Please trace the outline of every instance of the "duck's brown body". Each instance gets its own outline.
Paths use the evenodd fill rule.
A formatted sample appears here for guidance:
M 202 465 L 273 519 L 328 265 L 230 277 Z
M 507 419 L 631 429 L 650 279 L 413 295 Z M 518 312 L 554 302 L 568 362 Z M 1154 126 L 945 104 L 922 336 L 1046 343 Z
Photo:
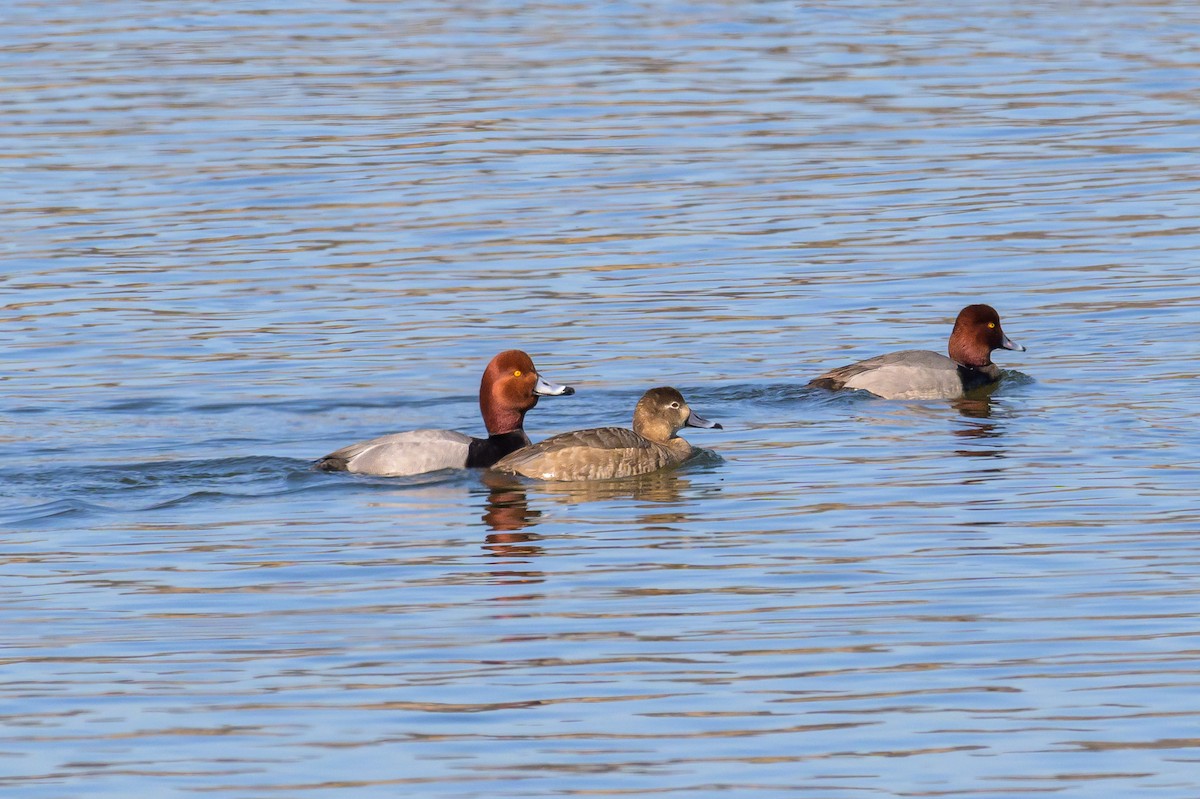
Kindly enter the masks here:
M 694 448 L 685 440 L 677 436 L 662 443 L 649 440 L 629 429 L 614 427 L 588 429 L 560 434 L 507 456 L 495 465 L 496 469 L 544 480 L 597 480 L 621 478 L 644 474 L 682 463 L 693 454 Z
M 557 481 L 579 481 L 613 479 L 646 474 L 682 463 L 692 456 L 695 450 L 690 443 L 675 434 L 682 426 L 721 427 L 692 413 L 678 391 L 668 387 L 649 390 L 639 402 L 634 414 L 634 430 L 610 427 L 588 429 L 561 434 L 508 455 L 495 464 L 494 469 L 537 479 Z

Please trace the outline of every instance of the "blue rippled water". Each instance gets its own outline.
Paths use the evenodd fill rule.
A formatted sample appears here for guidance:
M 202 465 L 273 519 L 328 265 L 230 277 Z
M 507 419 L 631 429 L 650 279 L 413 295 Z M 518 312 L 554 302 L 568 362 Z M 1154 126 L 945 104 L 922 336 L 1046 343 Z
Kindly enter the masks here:
M 0 56 L 3 343 L 0 362 L 0 793 L 30 799 L 90 797 L 485 797 L 707 795 L 782 797 L 1126 796 L 1191 799 L 1200 793 L 1197 456 L 1200 162 L 1197 156 L 1200 11 L 1182 3 L 900 3 L 438 4 L 360 0 L 56 4 L 23 0 L 7 9 Z M 679 470 L 600 485 L 514 484 L 471 471 L 392 479 L 312 472 L 310 462 L 344 443 L 428 425 L 481 432 L 476 389 L 487 359 L 509 346 L 528 350 L 547 377 L 576 386 L 576 396 L 543 400 L 526 421 L 531 436 L 626 422 L 645 388 L 671 384 L 724 429 L 686 432 L 707 454 Z M 975 300 L 993 303 L 1025 353 L 998 352 L 1006 377 L 992 395 L 958 402 L 891 402 L 806 388 L 821 370 L 894 349 L 942 349 L 957 310 Z

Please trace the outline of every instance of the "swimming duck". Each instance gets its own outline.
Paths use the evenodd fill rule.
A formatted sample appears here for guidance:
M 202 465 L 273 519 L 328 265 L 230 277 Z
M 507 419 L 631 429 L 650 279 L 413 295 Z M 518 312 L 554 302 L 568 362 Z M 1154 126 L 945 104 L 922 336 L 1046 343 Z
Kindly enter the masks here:
M 684 426 L 721 429 L 721 425 L 704 419 L 691 411 L 680 392 L 670 386 L 648 390 L 638 402 L 633 415 L 633 430 L 614 427 L 594 428 L 560 434 L 506 456 L 494 465 L 494 469 L 537 479 L 559 481 L 601 480 L 641 475 L 682 463 L 694 454 L 696 448 L 675 434 Z
M 988 304 L 974 304 L 966 307 L 959 313 L 950 336 L 948 349 L 949 357 L 928 350 L 905 350 L 879 356 L 831 370 L 810 382 L 810 386 L 832 389 L 861 389 L 886 399 L 954 399 L 972 390 L 997 382 L 1001 371 L 991 360 L 992 350 L 999 349 L 1025 351 L 1025 347 L 1011 341 L 1002 330 L 998 313 Z
M 489 467 L 505 455 L 527 446 L 531 443 L 523 428 L 525 414 L 536 405 L 540 396 L 562 396 L 574 394 L 573 387 L 551 383 L 538 373 L 529 355 L 519 350 L 507 350 L 496 355 L 489 363 L 482 377 L 479 395 L 480 410 L 488 433 L 488 438 L 475 438 L 453 430 L 425 429 L 392 434 L 347 446 L 321 458 L 314 465 L 315 469 L 385 476 L 404 476 L 451 468 Z

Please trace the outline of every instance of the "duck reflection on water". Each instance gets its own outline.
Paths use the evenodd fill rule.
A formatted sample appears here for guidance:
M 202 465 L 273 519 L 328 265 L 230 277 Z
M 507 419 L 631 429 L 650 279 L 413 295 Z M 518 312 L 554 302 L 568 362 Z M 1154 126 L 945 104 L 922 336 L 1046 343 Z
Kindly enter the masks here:
M 513 476 L 492 472 L 486 473 L 482 479 L 490 489 L 481 519 L 494 533 L 488 537 L 489 543 L 512 543 L 537 539 L 518 539 L 513 535 L 547 520 L 542 510 L 530 506 L 530 492 L 547 504 L 569 505 L 627 499 L 651 504 L 654 511 L 640 515 L 639 521 L 645 524 L 683 524 L 692 517 L 685 499 L 693 483 L 684 475 L 670 470 L 620 479 L 578 483 L 538 483 L 532 486 Z M 665 505 L 678 505 L 667 510 L 660 507 Z M 540 547 L 533 547 L 540 553 Z

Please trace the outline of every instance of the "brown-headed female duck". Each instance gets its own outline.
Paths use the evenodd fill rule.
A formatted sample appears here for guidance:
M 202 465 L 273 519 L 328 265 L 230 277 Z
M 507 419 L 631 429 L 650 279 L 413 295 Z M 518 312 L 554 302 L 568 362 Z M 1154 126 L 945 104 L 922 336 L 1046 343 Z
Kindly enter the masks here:
M 1025 347 L 1014 343 L 1003 332 L 997 312 L 989 304 L 968 305 L 959 313 L 949 340 L 948 357 L 926 350 L 905 350 L 875 357 L 829 371 L 810 382 L 810 386 L 832 389 L 861 389 L 886 399 L 950 399 L 957 398 L 974 389 L 996 382 L 1000 376 L 1000 369 L 991 360 L 992 351 L 999 348 L 1025 352 Z
M 494 469 L 537 479 L 559 481 L 601 480 L 642 475 L 682 463 L 694 454 L 695 448 L 676 434 L 683 426 L 720 429 L 721 425 L 704 419 L 692 412 L 678 390 L 667 386 L 648 390 L 638 402 L 633 415 L 633 430 L 615 427 L 593 428 L 556 435 L 540 443 L 510 454 L 495 464 Z
M 479 396 L 480 409 L 489 435 L 486 439 L 474 438 L 452 430 L 425 429 L 393 434 L 347 446 L 317 460 L 315 468 L 326 471 L 339 471 L 386 476 L 406 476 L 444 469 L 488 467 L 504 456 L 531 444 L 523 428 L 524 415 L 537 404 L 539 396 L 573 395 L 573 388 L 548 382 L 538 373 L 529 355 L 519 350 L 507 350 L 496 355 L 487 366 L 481 381 Z

